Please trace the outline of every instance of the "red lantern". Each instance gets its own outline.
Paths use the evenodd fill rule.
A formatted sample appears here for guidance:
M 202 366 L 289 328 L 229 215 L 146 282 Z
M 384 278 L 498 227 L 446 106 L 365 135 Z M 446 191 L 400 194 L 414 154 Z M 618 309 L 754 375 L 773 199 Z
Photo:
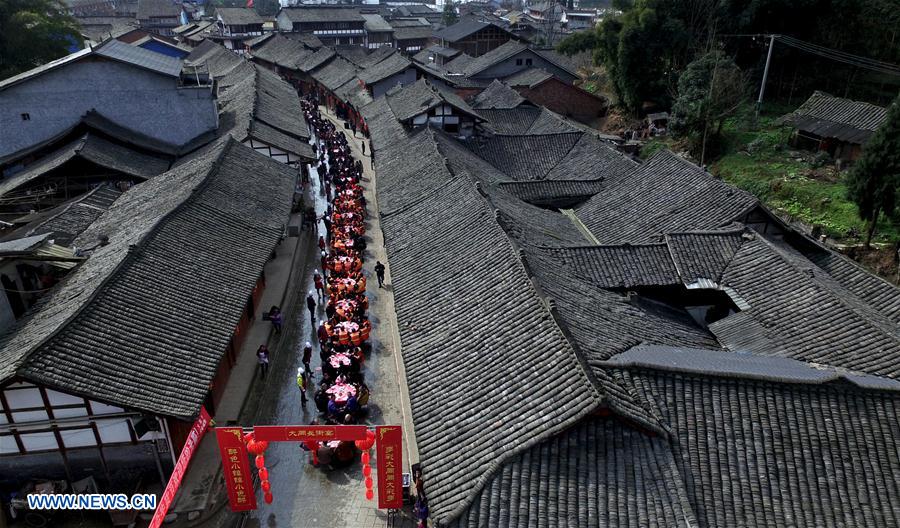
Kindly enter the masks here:
M 370 454 L 366 451 L 364 451 L 361 456 L 361 461 L 363 465 L 369 465 L 370 461 Z
M 361 451 L 365 451 L 369 448 L 366 447 L 367 441 L 368 440 L 357 440 L 355 441 L 354 442 L 355 446 Z
M 374 442 L 375 438 L 375 434 L 374 431 L 368 430 L 366 432 L 367 439 L 368 439 Z
M 264 494 L 264 499 L 266 503 L 267 504 L 271 504 L 273 501 L 273 495 L 269 492 L 268 492 Z
M 251 432 L 250 432 L 243 435 L 243 441 L 246 445 L 247 444 L 253 440 L 255 435 Z
M 365 487 L 368 489 L 372 489 L 373 487 L 373 479 L 370 477 L 366 477 L 365 480 Z
M 269 477 L 268 470 L 265 468 L 260 468 L 258 472 L 260 480 L 265 481 L 267 481 Z
M 374 495 L 374 493 L 372 489 L 367 489 L 366 494 L 366 499 L 371 501 L 373 499 Z
M 269 493 L 271 490 L 271 485 L 269 481 L 267 480 L 261 480 L 261 484 L 260 485 L 264 492 Z
M 265 460 L 263 455 L 257 455 L 255 458 L 255 464 L 258 469 L 263 469 L 265 465 Z
M 371 474 L 371 466 L 367 464 L 363 466 L 363 474 L 365 477 L 369 477 Z
M 247 446 L 247 450 L 252 454 L 257 455 L 261 455 L 264 451 L 262 444 L 254 439 L 251 439 Z

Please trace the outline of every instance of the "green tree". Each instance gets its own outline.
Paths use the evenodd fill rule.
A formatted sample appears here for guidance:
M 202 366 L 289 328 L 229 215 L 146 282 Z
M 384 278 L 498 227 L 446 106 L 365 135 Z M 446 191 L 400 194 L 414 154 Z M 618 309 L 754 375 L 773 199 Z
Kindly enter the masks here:
M 83 46 L 83 41 L 76 21 L 68 15 L 65 7 L 60 0 L 0 0 L 0 79 L 28 70 L 66 55 L 72 45 Z
M 442 22 L 445 26 L 449 26 L 457 23 L 459 18 L 456 9 L 455 3 L 450 1 L 446 1 L 444 5 L 442 18 Z
M 597 46 L 597 32 L 593 30 L 587 30 L 574 33 L 563 39 L 556 45 L 556 50 L 561 53 L 570 56 L 586 51 L 593 51 Z
M 874 235 L 879 217 L 883 213 L 888 219 L 896 219 L 900 202 L 900 94 L 889 107 L 885 120 L 864 147 L 862 156 L 851 169 L 847 177 L 848 197 L 857 204 L 860 218 L 869 223 L 865 244 L 869 246 Z
M 707 142 L 710 137 L 719 138 L 724 120 L 734 113 L 745 100 L 747 92 L 747 82 L 742 72 L 730 57 L 725 57 L 721 52 L 716 51 L 705 54 L 689 64 L 681 74 L 678 81 L 678 94 L 672 108 L 673 118 L 671 124 L 671 132 L 678 137 L 687 137 L 691 139 L 693 151 L 699 150 L 701 165 L 705 160 Z

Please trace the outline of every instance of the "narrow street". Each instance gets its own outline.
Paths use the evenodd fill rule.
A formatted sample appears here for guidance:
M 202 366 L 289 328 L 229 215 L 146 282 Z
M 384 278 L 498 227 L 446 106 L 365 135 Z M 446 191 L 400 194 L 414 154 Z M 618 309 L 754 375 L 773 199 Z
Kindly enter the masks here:
M 357 462 L 346 469 L 326 470 L 312 466 L 308 452 L 301 449 L 299 442 L 272 443 L 266 454 L 274 500 L 271 505 L 265 504 L 260 497 L 258 510 L 248 513 L 245 526 L 250 527 L 368 528 L 384 526 L 415 526 L 410 513 L 405 511 L 389 522 L 387 512 L 378 510 L 376 501 L 366 501 L 361 464 Z M 368 207 L 367 231 L 366 236 L 368 246 L 363 270 L 368 278 L 369 318 L 373 325 L 371 337 L 372 352 L 363 365 L 365 379 L 372 393 L 365 424 L 403 424 L 404 413 L 401 407 L 401 384 L 395 359 L 393 305 L 388 283 L 385 289 L 378 289 L 373 268 L 377 260 L 386 261 L 374 194 L 374 174 L 368 157 L 361 156 L 360 138 L 352 138 L 347 130 L 354 158 L 362 159 L 365 168 L 363 181 Z M 313 345 L 312 365 L 314 372 L 313 384 L 322 378 L 316 328 L 325 316 L 324 303 L 318 302 L 315 326 L 311 323 L 305 300 L 308 291 L 314 291 L 312 272 L 320 266 L 318 255 L 311 255 L 306 262 L 294 312 L 287 315 L 285 327 L 293 352 L 274 357 L 268 379 L 253 389 L 258 396 L 257 405 L 249 405 L 241 417 L 241 425 L 306 424 L 319 417 L 310 391 L 308 404 L 302 406 L 295 373 L 301 365 L 302 351 L 307 341 Z M 315 174 L 315 167 L 311 167 L 311 183 L 306 192 L 307 203 L 313 203 L 318 216 L 327 208 L 327 200 Z M 324 107 L 320 107 L 321 113 L 343 127 Z

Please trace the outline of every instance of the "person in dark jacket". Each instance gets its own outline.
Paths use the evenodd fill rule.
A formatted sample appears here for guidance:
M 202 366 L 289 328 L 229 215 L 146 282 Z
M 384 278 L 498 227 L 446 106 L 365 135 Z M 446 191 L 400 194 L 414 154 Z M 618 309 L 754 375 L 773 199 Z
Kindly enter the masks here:
M 314 291 L 310 291 L 307 297 L 307 304 L 311 319 L 311 324 L 315 325 L 315 319 L 316 303 Z
M 379 261 L 377 261 L 375 267 L 374 267 L 376 274 L 378 282 L 379 288 L 383 288 L 385 270 L 385 266 Z

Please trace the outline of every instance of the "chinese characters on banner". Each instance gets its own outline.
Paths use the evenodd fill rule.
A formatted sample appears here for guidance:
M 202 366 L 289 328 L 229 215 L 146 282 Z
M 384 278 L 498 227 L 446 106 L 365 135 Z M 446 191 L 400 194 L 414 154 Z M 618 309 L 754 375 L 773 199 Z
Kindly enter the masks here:
M 400 426 L 377 426 L 376 431 L 377 482 L 378 488 L 378 509 L 398 509 L 402 507 L 402 431 Z
M 328 441 L 337 440 L 346 441 L 365 440 L 367 427 L 363 425 L 353 425 L 331 426 L 254 426 L 254 438 L 259 441 Z
M 220 452 L 223 462 L 223 467 L 230 504 L 232 511 L 237 512 L 251 510 L 255 510 L 257 506 L 250 468 L 249 458 L 243 439 L 243 432 L 241 427 L 221 427 L 215 429 Z
M 177 492 L 190 461 L 210 423 L 210 417 L 205 408 L 201 406 L 199 416 L 193 425 L 160 500 L 150 524 L 148 528 L 159 528 L 168 512 Z

